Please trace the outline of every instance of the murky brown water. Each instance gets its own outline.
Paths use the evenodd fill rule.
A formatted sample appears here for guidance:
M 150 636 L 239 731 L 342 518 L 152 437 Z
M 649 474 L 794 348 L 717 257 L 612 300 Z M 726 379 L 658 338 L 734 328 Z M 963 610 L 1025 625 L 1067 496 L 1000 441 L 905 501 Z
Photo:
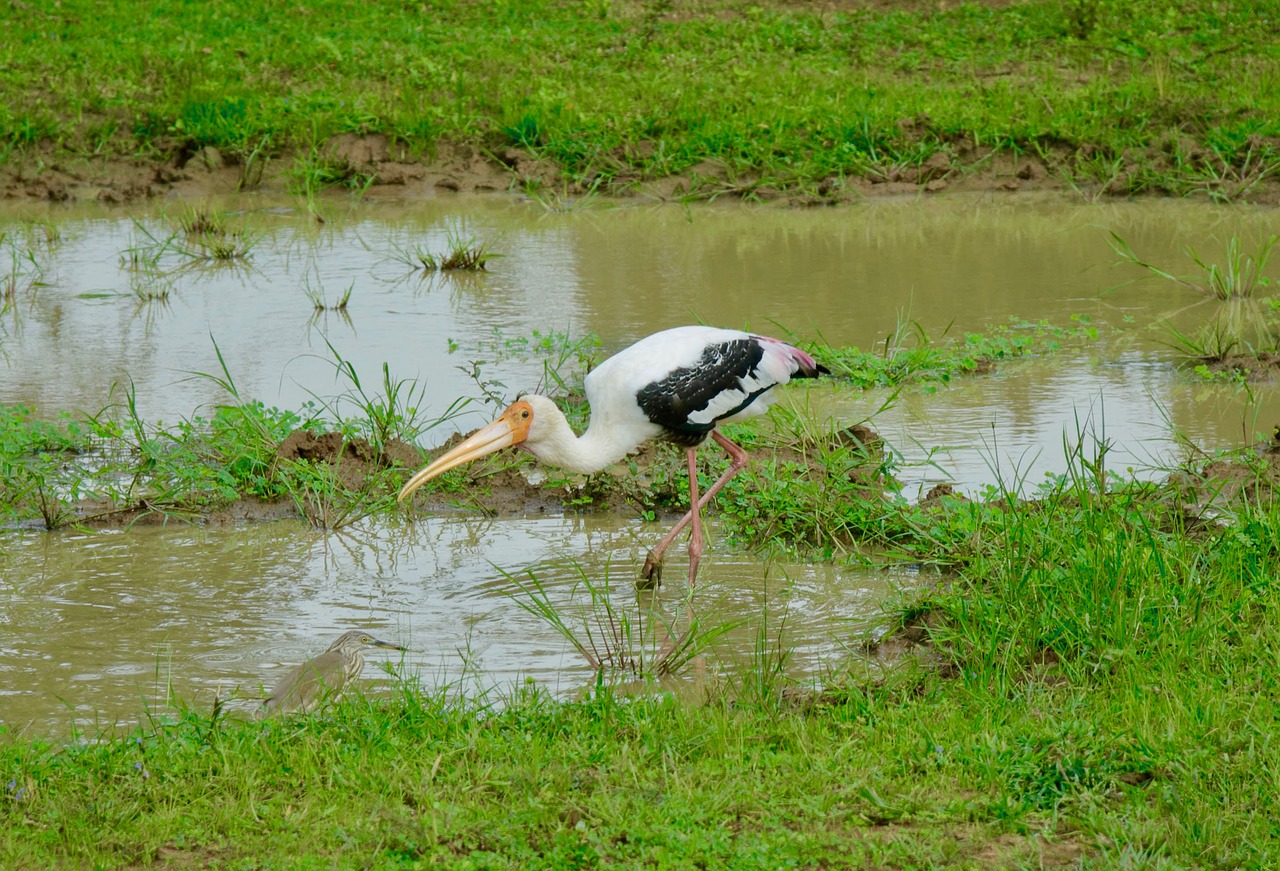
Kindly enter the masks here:
M 403 660 L 370 654 L 365 677 L 377 678 L 379 661 L 390 661 L 431 685 L 507 689 L 530 678 L 558 692 L 572 692 L 591 681 L 585 662 L 547 623 L 519 606 L 527 597 L 495 564 L 527 584 L 529 569 L 576 632 L 601 630 L 579 574 L 610 583 L 610 603 L 632 617 L 655 606 L 670 618 L 683 619 L 682 554 L 673 552 L 669 580 L 655 601 L 634 592 L 632 577 L 659 531 L 655 524 L 629 523 L 608 517 L 489 521 L 431 519 L 395 528 L 384 526 L 327 537 L 291 521 L 221 529 L 186 527 L 93 532 L 9 532 L 0 553 L 3 605 L 0 651 L 0 723 L 41 731 L 75 722 L 88 729 L 135 720 L 144 709 L 165 713 L 170 689 L 192 704 L 208 706 L 217 691 L 246 713 L 288 667 L 317 652 L 348 628 L 361 627 L 412 648 Z M 895 585 L 916 583 L 911 574 L 861 571 L 828 565 L 770 565 L 719 550 L 705 561 L 694 605 L 710 626 L 745 620 L 740 628 L 716 644 L 716 660 L 728 664 L 750 653 L 767 613 L 766 636 L 793 647 L 792 672 L 812 670 L 858 636 Z
M 328 223 L 318 229 L 289 205 L 247 197 L 232 203 L 262 235 L 248 268 L 203 268 L 178 275 L 168 304 L 139 304 L 119 257 L 140 235 L 127 214 L 90 208 L 10 211 L 0 216 L 0 232 L 23 236 L 22 218 L 55 219 L 63 233 L 60 246 L 37 250 L 46 283 L 0 320 L 0 402 L 27 402 L 44 412 L 101 409 L 114 386 L 132 381 L 144 419 L 172 422 L 226 398 L 213 383 L 187 374 L 217 371 L 216 340 L 242 395 L 291 409 L 316 396 L 329 400 L 350 386 L 336 379 L 326 340 L 372 384 L 385 360 L 396 377 L 423 379 L 431 414 L 478 390 L 459 364 L 495 357 L 495 341 L 554 330 L 599 334 L 609 351 L 653 330 L 695 320 L 872 347 L 904 320 L 916 320 L 930 336 L 979 330 L 1013 317 L 1062 323 L 1079 314 L 1125 329 L 1087 349 L 960 381 L 933 394 L 910 392 L 872 423 L 902 455 L 910 493 L 946 479 L 973 490 L 1000 480 L 1033 485 L 1064 468 L 1063 443 L 1084 434 L 1109 442 L 1112 468 L 1143 470 L 1175 459 L 1174 432 L 1205 449 L 1237 445 L 1280 420 L 1274 387 L 1242 391 L 1198 383 L 1177 372 L 1143 326 L 1193 300 L 1169 286 L 1151 281 L 1099 296 L 1134 274 L 1114 266 L 1105 231 L 1117 231 L 1145 258 L 1190 273 L 1185 245 L 1217 259 L 1228 235 L 1280 231 L 1276 211 L 1169 202 L 1083 206 L 1059 200 L 983 197 L 892 201 L 845 209 L 601 207 L 560 214 L 507 198 L 328 204 Z M 405 663 L 431 681 L 472 680 L 485 686 L 529 675 L 565 691 L 580 685 L 584 668 L 559 637 L 516 605 L 495 565 L 512 572 L 554 557 L 538 576 L 562 603 L 571 600 L 577 559 L 594 578 L 613 562 L 617 597 L 634 599 L 630 575 L 658 530 L 627 517 L 489 522 L 430 520 L 409 530 L 377 528 L 360 537 L 321 537 L 300 525 L 82 533 L 0 532 L 0 723 L 43 727 L 137 718 L 141 702 L 162 705 L 167 681 L 184 697 L 206 700 L 217 686 L 250 694 L 348 627 L 365 626 L 415 648 Z M 873 610 L 886 585 L 911 581 L 827 566 L 774 566 L 764 592 L 761 566 L 718 547 L 706 562 L 698 600 L 727 619 L 790 603 L 787 627 L 798 647 L 796 668 L 811 668 Z M 482 277 L 419 280 L 395 260 L 395 250 L 420 244 L 441 251 L 450 232 L 475 237 L 502 255 Z M 791 397 L 843 422 L 859 421 L 880 404 L 876 394 L 812 390 Z M 505 361 L 485 368 L 512 392 L 537 383 L 538 363 Z M 347 317 L 313 315 L 305 284 L 333 300 L 352 285 Z M 486 419 L 480 408 L 424 440 L 429 445 Z M 750 649 L 752 631 L 740 630 L 739 648 Z M 158 229 L 156 214 L 137 214 Z

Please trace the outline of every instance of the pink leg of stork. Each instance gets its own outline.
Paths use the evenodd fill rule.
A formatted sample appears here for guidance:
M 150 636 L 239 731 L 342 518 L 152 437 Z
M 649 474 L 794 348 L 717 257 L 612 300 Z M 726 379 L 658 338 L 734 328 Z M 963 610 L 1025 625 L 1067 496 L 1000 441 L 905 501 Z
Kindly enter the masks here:
M 692 526 L 688 547 L 689 569 L 689 585 L 691 590 L 695 584 L 697 568 L 702 553 L 703 545 L 700 508 L 691 508 Z M 696 448 L 689 448 L 686 453 L 689 478 L 690 500 L 691 506 L 699 506 L 696 454 Z
M 690 549 L 690 586 L 694 584 L 697 562 L 702 550 L 700 512 L 734 475 L 741 471 L 748 463 L 748 453 L 714 429 L 711 437 L 726 450 L 732 460 L 729 468 L 699 499 L 693 448 L 688 451 L 691 489 L 691 509 L 672 528 L 656 547 L 649 552 L 641 573 L 642 579 L 656 583 L 660 580 L 662 560 L 666 550 L 682 529 L 692 521 L 695 525 L 691 534 Z

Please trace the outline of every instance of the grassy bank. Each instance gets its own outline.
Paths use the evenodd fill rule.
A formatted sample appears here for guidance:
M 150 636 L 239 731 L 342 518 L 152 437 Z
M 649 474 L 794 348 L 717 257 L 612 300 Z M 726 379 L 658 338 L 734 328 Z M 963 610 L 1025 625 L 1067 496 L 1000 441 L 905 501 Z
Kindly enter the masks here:
M 376 379 L 335 357 L 335 367 L 347 390 L 294 411 L 271 408 L 240 394 L 230 371 L 205 375 L 226 397 L 210 414 L 168 424 L 142 421 L 128 390 L 94 415 L 65 415 L 57 421 L 37 420 L 23 405 L 0 406 L 0 523 L 38 523 L 49 529 L 75 524 L 125 524 L 201 518 L 240 500 L 289 507 L 320 528 L 339 529 L 371 514 L 400 509 L 394 498 L 408 471 L 424 462 L 414 443 L 440 441 L 430 433 L 473 401 L 462 397 L 428 417 L 422 386 L 383 370 Z M 774 426 L 732 426 L 729 434 L 756 455 L 757 465 L 731 483 L 723 498 L 730 534 L 749 546 L 840 550 L 877 524 L 875 500 L 894 487 L 895 458 L 870 431 L 835 433 L 797 415 L 777 414 Z M 550 468 L 539 486 L 526 482 L 527 455 L 510 451 L 423 488 L 426 508 L 441 509 L 458 502 L 481 512 L 523 513 L 533 502 L 550 502 L 572 511 L 611 508 L 651 517 L 687 511 L 686 471 L 680 449 L 656 444 L 630 460 L 633 475 L 570 476 Z M 806 346 L 831 368 L 834 389 L 934 390 L 956 378 L 977 376 L 1018 359 L 1095 341 L 1098 331 L 1084 320 L 1066 327 L 1017 321 L 982 333 L 935 339 L 904 326 L 873 351 L 811 344 Z M 502 408 L 508 388 L 490 378 L 490 367 L 513 358 L 542 362 L 546 387 L 581 431 L 589 417 L 581 379 L 599 359 L 599 340 L 550 333 L 492 341 L 467 367 L 484 402 Z M 814 517 L 821 529 L 762 525 L 763 510 L 779 517 Z M 728 467 L 722 455 L 708 450 L 702 470 L 707 486 Z M 818 504 L 829 506 L 818 519 Z
M 710 2 L 433 2 L 429 4 L 267 3 L 249 10 L 189 2 L 100 4 L 66 0 L 13 16 L 0 63 L 0 159 L 36 175 L 53 165 L 82 176 L 105 159 L 129 157 L 181 167 L 205 146 L 242 167 L 242 182 L 255 185 L 273 160 L 299 189 L 379 179 L 376 165 L 328 147 L 340 134 L 383 135 L 396 146 L 381 157 L 416 161 L 453 145 L 476 149 L 510 172 L 512 184 L 536 186 L 556 177 L 593 190 L 624 191 L 657 178 L 682 177 L 685 196 L 789 192 L 822 200 L 852 196 L 874 182 L 925 184 L 998 169 L 1011 186 L 1045 177 L 1088 193 L 1200 193 L 1227 200 L 1267 194 L 1280 162 L 1280 51 L 1271 36 L 1280 17 L 1278 3 L 1131 4 L 1100 0 L 885 5 Z M 550 176 L 525 166 L 532 157 L 554 169 Z
M 1160 487 L 1121 484 L 1101 493 L 1090 457 L 1037 501 L 942 502 L 934 513 L 933 538 L 961 558 L 946 582 L 900 603 L 887 620 L 900 631 L 872 649 L 915 644 L 914 651 L 887 671 L 854 658 L 834 665 L 821 693 L 787 685 L 765 620 L 757 657 L 695 703 L 657 694 L 622 698 L 604 681 L 580 701 L 557 702 L 538 689 L 468 699 L 407 684 L 389 700 L 348 699 L 321 717 L 250 724 L 198 710 L 89 743 L 51 743 L 10 735 L 0 742 L 0 859 L 7 867 L 223 864 L 227 867 L 590 867 L 618 863 L 671 867 L 1060 867 L 1269 868 L 1280 858 L 1277 722 L 1280 588 L 1273 572 L 1280 547 L 1280 510 L 1269 496 L 1233 500 L 1224 522 L 1194 516 Z

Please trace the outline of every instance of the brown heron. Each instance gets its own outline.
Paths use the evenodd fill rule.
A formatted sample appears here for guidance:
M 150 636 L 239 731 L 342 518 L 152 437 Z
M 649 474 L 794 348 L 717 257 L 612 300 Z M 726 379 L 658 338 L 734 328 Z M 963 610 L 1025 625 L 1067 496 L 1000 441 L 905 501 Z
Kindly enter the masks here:
M 377 639 L 360 629 L 345 633 L 333 642 L 326 651 L 294 668 L 278 683 L 263 703 L 262 714 L 291 713 L 304 713 L 338 697 L 350 682 L 360 675 L 364 664 L 362 652 L 365 647 L 375 647 L 393 650 L 405 651 L 401 646 Z

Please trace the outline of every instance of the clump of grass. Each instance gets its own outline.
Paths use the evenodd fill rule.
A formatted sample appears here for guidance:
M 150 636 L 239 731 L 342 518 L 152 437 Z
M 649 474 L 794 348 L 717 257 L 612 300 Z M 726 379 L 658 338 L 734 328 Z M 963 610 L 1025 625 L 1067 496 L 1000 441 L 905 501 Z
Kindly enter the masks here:
M 192 212 L 180 218 L 178 228 L 161 235 L 134 218 L 134 242 L 120 254 L 120 262 L 127 268 L 155 272 L 164 271 L 166 262 L 171 269 L 185 265 L 214 262 L 223 263 L 247 260 L 260 236 L 246 229 L 232 227 L 212 212 Z
M 253 246 L 256 240 L 246 234 L 238 234 L 226 236 L 202 236 L 195 240 L 196 250 L 184 249 L 182 253 L 196 260 L 228 261 L 248 259 Z
M 519 592 L 510 594 L 518 606 L 547 623 L 568 642 L 596 674 L 637 678 L 658 678 L 678 674 L 718 639 L 741 624 L 737 621 L 707 625 L 684 603 L 687 620 L 681 629 L 675 617 L 664 614 L 653 597 L 627 597 L 636 600 L 635 612 L 614 605 L 607 572 L 602 582 L 595 582 L 580 565 L 575 565 L 577 581 L 569 597 L 581 589 L 588 595 L 588 601 L 581 608 L 556 602 L 532 570 L 527 571 L 527 581 L 506 575 Z
M 362 171 L 346 159 L 319 145 L 313 145 L 297 158 L 289 173 L 293 192 L 310 199 L 327 188 L 340 187 L 362 194 L 374 181 L 374 175 Z
M 59 246 L 63 240 L 63 232 L 61 226 L 55 221 L 43 219 L 32 219 L 23 222 L 28 240 L 33 244 L 40 244 L 49 249 L 53 249 Z
M 600 583 L 590 578 L 580 564 L 575 566 L 577 581 L 570 597 L 580 589 L 587 594 L 587 602 L 579 606 L 556 602 L 531 569 L 527 573 L 527 582 L 511 575 L 504 575 L 520 591 L 511 597 L 522 609 L 546 622 L 574 648 L 592 670 L 601 676 L 660 677 L 678 674 L 697 656 L 708 649 L 718 638 L 737 627 L 742 622 L 723 622 L 708 626 L 690 610 L 684 628 L 678 627 L 675 620 L 659 610 L 656 602 L 641 596 L 634 613 L 613 603 L 608 572 Z
M 354 279 L 334 302 L 329 302 L 327 293 L 317 280 L 314 285 L 309 275 L 304 275 L 303 290 L 305 295 L 312 305 L 314 312 L 319 313 L 327 311 L 345 312 L 354 289 Z
M 1227 242 L 1225 263 L 1209 262 L 1190 246 L 1186 250 L 1186 255 L 1199 270 L 1199 275 L 1179 276 L 1157 265 L 1141 259 L 1124 239 L 1114 232 L 1109 233 L 1112 250 L 1121 258 L 1117 263 L 1138 266 L 1150 275 L 1173 283 L 1211 299 L 1226 301 L 1252 298 L 1271 285 L 1271 278 L 1265 274 L 1268 264 L 1280 239 L 1275 233 L 1259 240 L 1253 250 L 1247 249 L 1239 237 L 1233 235 Z
M 142 303 L 161 302 L 168 302 L 174 291 L 174 282 L 171 276 L 155 267 L 145 264 L 133 270 L 129 276 L 129 283 L 130 289 L 136 299 Z
M 478 241 L 473 237 L 464 237 L 452 229 L 447 236 L 445 250 L 441 252 L 434 251 L 423 245 L 416 245 L 412 248 L 396 247 L 393 257 L 415 271 L 430 272 L 465 271 L 485 271 L 490 258 L 496 256 L 489 249 L 486 243 Z
M 213 206 L 205 205 L 201 206 L 188 206 L 182 214 L 177 217 L 175 222 L 183 234 L 188 237 L 213 236 L 226 236 L 232 233 L 228 223 L 228 218 L 225 212 Z
M 1121 237 L 1112 232 L 1108 243 L 1120 258 L 1117 264 L 1137 266 L 1147 274 L 1193 292 L 1217 306 L 1208 320 L 1192 332 L 1181 330 L 1162 318 L 1156 325 L 1168 335 L 1167 344 L 1183 356 L 1202 363 L 1220 363 L 1239 356 L 1256 358 L 1280 349 L 1280 339 L 1259 298 L 1273 283 L 1266 271 L 1280 238 L 1273 234 L 1259 240 L 1252 249 L 1234 235 L 1227 241 L 1224 263 L 1210 262 L 1189 246 L 1185 254 L 1200 271 L 1194 275 L 1178 275 L 1160 266 L 1141 259 Z
M 358 482 L 354 482 L 344 473 L 343 462 L 347 454 L 347 446 L 344 442 L 334 462 L 289 461 L 281 464 L 277 471 L 299 513 L 312 527 L 329 532 L 341 531 L 380 511 L 384 511 L 394 505 L 393 486 L 398 476 L 393 479 L 389 470 L 380 470 L 374 473 L 362 474 Z
M 225 212 L 213 206 L 190 206 L 177 220 L 178 228 L 189 244 L 174 246 L 177 252 L 189 258 L 199 260 L 227 261 L 247 259 L 257 240 L 256 236 L 243 227 L 233 225 Z
M 4 248 L 9 267 L 0 276 L 0 311 L 16 307 L 20 296 L 30 294 L 45 285 L 44 279 L 45 271 L 33 248 L 20 242 L 17 238 L 0 232 L 0 247 Z

